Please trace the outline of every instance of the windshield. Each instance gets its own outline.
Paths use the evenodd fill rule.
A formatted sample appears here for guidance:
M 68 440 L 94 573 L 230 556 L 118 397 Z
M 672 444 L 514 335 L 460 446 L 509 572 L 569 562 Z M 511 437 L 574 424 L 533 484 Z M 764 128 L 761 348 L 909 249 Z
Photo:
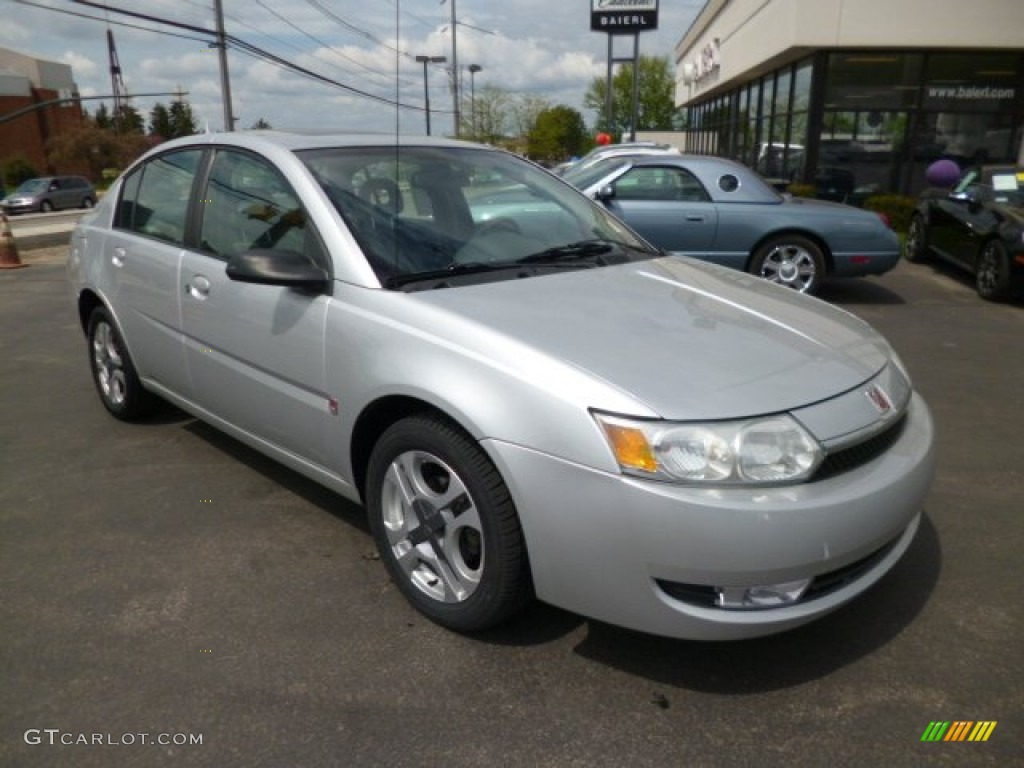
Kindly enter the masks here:
M 629 164 L 628 160 L 620 157 L 610 157 L 587 163 L 582 163 L 567 170 L 562 176 L 565 181 L 582 190 L 589 187 L 623 167 Z
M 474 147 L 389 147 L 311 149 L 297 153 L 319 182 L 353 234 L 383 285 L 393 288 L 405 287 L 418 278 L 435 279 L 438 273 L 490 273 L 489 279 L 509 279 L 557 269 L 590 267 L 659 255 L 615 218 L 548 173 L 509 153 Z M 594 242 L 610 246 L 596 249 Z
M 39 194 L 48 190 L 49 182 L 47 179 L 32 179 L 24 182 L 18 187 L 14 194 L 31 196 Z

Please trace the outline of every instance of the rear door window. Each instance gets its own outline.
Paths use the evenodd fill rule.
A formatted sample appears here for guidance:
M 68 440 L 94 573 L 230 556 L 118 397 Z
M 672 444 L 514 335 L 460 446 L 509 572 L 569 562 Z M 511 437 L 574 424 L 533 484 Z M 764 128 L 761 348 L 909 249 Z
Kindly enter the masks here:
M 184 244 L 187 216 L 193 193 L 193 185 L 203 150 L 191 149 L 161 155 L 152 159 L 126 179 L 123 185 L 121 200 L 115 221 L 115 227 L 129 230 L 145 236 L 180 245 Z

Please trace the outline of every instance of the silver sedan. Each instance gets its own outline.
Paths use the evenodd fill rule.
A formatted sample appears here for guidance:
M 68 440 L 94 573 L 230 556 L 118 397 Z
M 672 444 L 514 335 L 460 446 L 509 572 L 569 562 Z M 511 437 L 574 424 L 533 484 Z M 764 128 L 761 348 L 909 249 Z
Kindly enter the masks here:
M 68 266 L 74 304 L 87 340 L 88 360 L 101 403 L 117 419 L 140 419 L 162 398 L 365 507 L 382 562 L 411 604 L 430 619 L 459 631 L 478 631 L 507 619 L 533 597 L 608 622 L 666 636 L 720 640 L 775 633 L 820 617 L 864 592 L 898 562 L 916 533 L 934 468 L 932 420 L 898 357 L 876 331 L 844 312 L 740 272 L 661 256 L 617 219 L 553 176 L 506 152 L 446 140 L 238 133 L 190 137 L 161 145 L 128 169 L 73 235 Z

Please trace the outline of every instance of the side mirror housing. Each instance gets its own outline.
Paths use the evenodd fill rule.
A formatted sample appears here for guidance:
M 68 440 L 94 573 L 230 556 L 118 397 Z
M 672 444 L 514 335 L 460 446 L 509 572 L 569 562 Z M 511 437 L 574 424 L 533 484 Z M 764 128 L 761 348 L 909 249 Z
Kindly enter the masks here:
M 229 279 L 237 281 L 294 288 L 317 292 L 325 291 L 329 283 L 329 276 L 323 268 L 313 263 L 306 257 L 295 252 L 275 249 L 253 249 L 233 256 L 227 264 L 226 273 Z
M 613 199 L 616 194 L 614 184 L 608 184 L 599 188 L 595 196 L 598 201 L 605 203 Z

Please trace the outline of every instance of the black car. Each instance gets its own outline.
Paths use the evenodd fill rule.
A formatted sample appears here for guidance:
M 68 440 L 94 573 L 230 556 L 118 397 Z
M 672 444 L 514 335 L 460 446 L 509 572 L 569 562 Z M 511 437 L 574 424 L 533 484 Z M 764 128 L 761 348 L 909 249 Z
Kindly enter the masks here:
M 904 250 L 905 259 L 914 262 L 922 261 L 934 255 L 965 268 L 975 275 L 976 290 L 982 298 L 994 301 L 1005 300 L 1024 287 L 1024 169 L 1006 166 L 974 167 L 966 171 L 951 190 L 929 190 L 923 193 L 912 219 Z

